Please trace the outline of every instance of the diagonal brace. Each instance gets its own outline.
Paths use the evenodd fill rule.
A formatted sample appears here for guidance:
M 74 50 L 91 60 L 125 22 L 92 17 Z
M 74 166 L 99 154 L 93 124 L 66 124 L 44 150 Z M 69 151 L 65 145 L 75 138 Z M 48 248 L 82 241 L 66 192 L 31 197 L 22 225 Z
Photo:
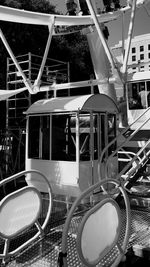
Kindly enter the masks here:
M 33 94 L 32 85 L 24 73 L 15 56 L 13 53 L 13 52 L 10 47 L 1 29 L 0 30 L 0 36 L 8 52 L 16 67 L 23 79 L 23 81 L 25 85 L 31 94 Z
M 92 18 L 98 33 L 99 37 L 101 41 L 107 56 L 113 69 L 117 71 L 117 74 L 121 81 L 122 81 L 122 76 L 120 72 L 117 67 L 116 63 L 115 63 L 112 55 L 109 48 L 107 43 L 104 37 L 98 20 L 96 14 L 91 0 L 86 0 L 88 7 L 90 11 L 91 15 Z
M 49 27 L 49 34 L 45 50 L 41 65 L 39 70 L 37 78 L 34 83 L 33 88 L 33 90 L 37 92 L 38 90 L 39 92 L 39 90 L 41 79 L 44 69 L 48 54 L 51 42 L 52 36 L 54 25 L 54 16 L 52 16 L 51 19 L 51 23 Z

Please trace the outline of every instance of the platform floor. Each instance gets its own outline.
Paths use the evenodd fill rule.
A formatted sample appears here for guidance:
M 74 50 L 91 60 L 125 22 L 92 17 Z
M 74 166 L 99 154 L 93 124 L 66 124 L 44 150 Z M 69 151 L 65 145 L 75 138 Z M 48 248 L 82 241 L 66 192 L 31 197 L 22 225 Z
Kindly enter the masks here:
M 64 219 L 58 220 L 59 211 L 55 218 L 54 217 L 48 226 L 44 238 L 35 242 L 29 247 L 18 255 L 10 259 L 6 266 L 11 267 L 21 267 L 25 266 L 38 267 L 57 267 L 58 254 L 61 250 L 61 241 L 64 222 Z M 124 263 L 120 263 L 120 267 L 138 266 L 142 266 L 143 263 L 146 267 L 150 258 L 150 216 L 149 209 L 142 210 L 132 209 L 131 214 L 131 231 L 126 261 Z M 68 234 L 68 244 L 67 259 L 69 267 L 83 267 L 82 263 L 78 257 L 76 247 L 76 234 L 78 227 L 83 215 L 83 211 L 78 213 L 73 217 L 70 228 Z M 111 261 L 113 258 L 115 253 L 118 253 L 116 248 L 116 250 L 111 251 L 110 255 L 102 262 L 97 266 L 102 266 L 106 267 L 111 265 Z M 122 209 L 122 221 L 123 223 L 125 218 L 125 213 Z M 13 245 L 19 241 L 19 239 L 13 241 Z M 122 231 L 124 232 L 124 225 L 122 222 Z M 23 239 L 23 236 L 19 238 Z

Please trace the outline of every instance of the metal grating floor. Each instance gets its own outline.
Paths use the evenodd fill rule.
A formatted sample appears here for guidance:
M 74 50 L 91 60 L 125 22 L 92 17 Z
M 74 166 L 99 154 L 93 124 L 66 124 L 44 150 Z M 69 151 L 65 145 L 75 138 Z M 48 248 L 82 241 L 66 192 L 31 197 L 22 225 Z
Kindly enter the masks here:
M 43 239 L 39 240 L 33 244 L 27 249 L 22 252 L 14 258 L 12 258 L 6 266 L 11 267 L 21 267 L 25 266 L 38 267 L 56 267 L 57 263 L 58 255 L 61 250 L 61 242 L 63 226 L 64 221 L 59 222 L 54 228 L 52 224 L 47 228 L 47 233 Z M 138 210 L 134 209 L 131 213 L 132 222 L 131 225 L 131 233 L 128 248 L 138 246 L 146 247 L 150 247 L 150 215 L 148 209 L 144 211 L 142 210 Z M 77 214 L 72 220 L 68 235 L 68 242 L 67 261 L 69 267 L 79 267 L 83 266 L 77 254 L 76 245 L 76 234 L 78 227 L 79 223 L 82 218 L 82 214 Z M 118 252 L 116 247 L 107 256 L 98 266 L 106 267 L 111 265 L 111 263 Z M 122 209 L 122 222 L 124 221 L 125 212 Z M 122 224 L 122 236 L 124 232 L 124 224 Z M 119 241 L 122 242 L 122 240 Z

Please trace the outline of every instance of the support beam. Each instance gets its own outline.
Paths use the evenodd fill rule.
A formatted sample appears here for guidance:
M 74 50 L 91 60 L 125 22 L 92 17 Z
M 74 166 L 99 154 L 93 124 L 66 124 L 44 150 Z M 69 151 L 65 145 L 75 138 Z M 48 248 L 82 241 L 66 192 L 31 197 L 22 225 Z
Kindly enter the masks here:
M 117 84 L 117 80 L 114 78 L 108 78 L 110 79 L 93 80 L 89 80 L 76 82 L 72 82 L 59 84 L 55 84 L 43 86 L 40 87 L 40 92 L 44 92 L 52 90 L 60 90 L 76 88 L 81 88 L 81 87 L 83 88 L 89 86 L 89 87 L 93 87 L 100 84 L 104 84 L 111 83 L 109 84 L 113 83 L 114 85 L 115 81 Z
M 91 15 L 92 18 L 98 33 L 100 39 L 105 50 L 107 56 L 113 69 L 117 71 L 117 74 L 121 81 L 122 79 L 122 77 L 115 63 L 112 55 L 109 48 L 107 43 L 105 39 L 102 31 L 98 20 L 91 0 L 86 0 L 88 7 L 90 11 Z
M 124 77 L 124 81 L 126 81 L 126 77 L 127 67 L 129 55 L 131 45 L 131 41 L 133 32 L 134 21 L 135 17 L 136 5 L 136 1 L 138 0 L 133 0 L 132 3 L 132 7 L 130 21 L 128 33 L 127 43 L 124 57 L 122 69 L 122 73 Z
M 1 29 L 0 30 L 0 36 L 2 40 L 2 41 L 6 48 L 9 54 L 17 69 L 22 77 L 24 83 L 30 93 L 33 94 L 32 85 L 28 79 L 27 78 L 22 69 L 13 53 L 13 52 L 10 47 Z
M 41 79 L 44 69 L 48 54 L 51 42 L 52 36 L 54 25 L 54 17 L 51 17 L 51 22 L 49 28 L 49 34 L 45 50 L 41 65 L 38 73 L 37 79 L 35 80 L 33 88 L 35 92 L 38 92 L 39 91 L 39 87 L 40 85 Z

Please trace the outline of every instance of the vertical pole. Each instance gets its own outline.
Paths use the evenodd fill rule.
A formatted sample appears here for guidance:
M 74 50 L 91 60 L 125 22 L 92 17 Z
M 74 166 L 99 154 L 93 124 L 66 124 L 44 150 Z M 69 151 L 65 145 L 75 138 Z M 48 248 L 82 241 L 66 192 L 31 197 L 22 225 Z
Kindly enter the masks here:
M 79 123 L 79 113 L 80 115 L 79 110 L 76 114 L 76 156 L 77 172 L 77 177 L 79 181 L 80 177 L 80 169 L 79 171 L 80 165 L 79 166 L 80 162 L 80 142 L 79 137 L 80 139 L 80 134 L 79 130 L 80 132 L 79 126 L 80 128 Z
M 40 82 L 42 75 L 44 69 L 48 54 L 50 45 L 51 43 L 53 29 L 54 23 L 54 18 L 53 18 L 51 23 L 49 27 L 49 34 L 45 50 L 41 65 L 39 70 L 37 78 L 34 83 L 35 84 L 33 85 L 38 87 L 40 84 Z
M 93 6 L 91 0 L 86 0 L 87 4 L 91 14 L 91 16 L 95 25 L 100 39 L 105 50 L 107 56 L 113 69 L 116 69 L 119 77 L 120 77 L 121 81 L 122 79 L 122 78 L 119 72 L 115 63 L 112 55 L 109 48 L 107 43 L 102 32 L 100 25 L 98 20 Z
M 93 116 L 93 112 L 91 110 L 90 113 L 90 154 L 91 170 L 91 177 L 92 175 L 91 180 L 91 185 L 95 184 L 94 183 L 94 136 L 93 127 L 94 129 L 93 125 L 94 127 L 93 118 L 94 120 Z
M 122 51 L 123 59 L 124 59 L 125 45 L 124 31 L 124 11 L 122 14 Z
M 32 83 L 31 78 L 32 80 L 32 72 L 31 74 L 32 70 L 32 57 L 31 52 L 28 53 L 29 63 L 29 79 L 30 83 Z M 28 94 L 28 99 L 29 107 L 31 104 L 31 96 L 32 95 Z
M 123 62 L 122 72 L 124 76 L 126 76 L 127 66 L 129 55 L 131 43 L 131 40 L 133 32 L 134 21 L 135 17 L 136 5 L 136 0 L 133 0 L 132 2 L 132 6 L 131 15 L 129 27 L 128 33 L 128 37 L 127 42 L 125 54 Z M 124 77 L 124 80 L 126 80 L 126 77 Z
M 23 79 L 25 85 L 31 94 L 32 93 L 33 93 L 31 85 L 28 80 L 22 69 L 19 64 L 10 47 L 4 35 L 3 34 L 2 30 L 0 28 L 0 36 L 9 54 L 17 69 L 21 75 Z
M 71 63 L 67 62 L 67 82 L 70 83 L 70 64 Z M 70 89 L 68 89 L 68 96 L 70 96 Z
M 6 137 L 5 144 L 6 148 L 5 149 L 5 159 L 6 161 L 5 170 L 7 176 L 8 168 L 8 140 L 9 124 L 9 101 L 11 100 L 7 99 L 6 100 L 6 128 L 5 139 Z M 8 81 L 9 65 L 9 59 L 7 56 L 7 67 L 6 82 L 6 90 L 9 90 Z
M 122 58 L 124 63 L 125 49 L 125 39 L 124 26 L 125 22 L 124 24 L 125 12 L 123 12 L 122 15 Z M 125 83 L 123 83 L 123 97 L 125 100 L 126 95 L 125 97 L 125 92 L 126 88 Z
M 52 159 L 52 137 L 53 139 L 52 132 L 52 115 L 51 113 L 49 118 L 50 120 L 50 134 L 49 132 L 50 136 L 50 162 Z

